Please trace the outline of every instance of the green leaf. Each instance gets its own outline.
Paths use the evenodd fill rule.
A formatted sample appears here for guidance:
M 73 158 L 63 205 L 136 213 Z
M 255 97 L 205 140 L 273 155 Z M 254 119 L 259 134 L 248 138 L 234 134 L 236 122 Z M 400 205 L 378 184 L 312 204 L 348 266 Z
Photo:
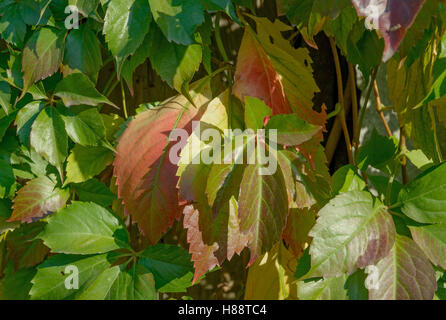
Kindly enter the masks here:
M 22 18 L 21 11 L 21 7 L 18 3 L 14 3 L 8 6 L 7 6 L 0 21 L 0 32 L 1 36 L 5 41 L 14 45 L 20 48 L 24 47 L 23 46 L 26 33 L 26 25 Z
M 153 275 L 142 265 L 139 264 L 132 267 L 129 271 L 120 273 L 110 290 L 110 292 L 106 299 L 115 300 L 155 300 L 157 296 L 155 288 L 155 283 Z
M 366 281 L 370 283 L 369 296 L 369 300 L 432 300 L 437 287 L 435 272 L 429 261 L 413 240 L 404 236 L 396 235 L 394 245 L 392 249 L 386 257 L 379 261 L 369 274 Z
M 10 164 L 6 161 L 0 158 L 0 198 L 4 198 L 8 196 L 10 193 L 12 187 L 15 183 L 15 175 L 14 177 L 13 169 Z
M 375 188 L 378 193 L 391 204 L 395 204 L 398 200 L 398 196 L 403 186 L 401 183 L 396 180 L 390 181 L 390 178 L 386 176 L 380 176 L 368 174 L 367 177 Z M 389 184 L 391 183 L 390 198 L 388 192 Z
M 93 82 L 85 75 L 81 73 L 74 73 L 69 75 L 59 82 L 54 92 L 54 95 L 61 98 L 65 105 L 65 106 L 69 107 L 75 105 L 87 105 L 96 106 L 105 103 L 116 107 L 116 105 L 110 101 L 104 96 L 100 93 L 96 89 Z
M 130 90 L 133 94 L 133 78 L 135 69 L 140 65 L 145 62 L 148 57 L 150 52 L 150 48 L 152 44 L 152 38 L 148 35 L 146 35 L 142 44 L 129 59 L 124 62 L 122 67 L 121 74 L 124 79 L 129 87 Z
M 168 41 L 160 31 L 158 28 L 152 26 L 150 36 L 152 38 L 149 56 L 151 64 L 160 77 L 179 92 L 183 92 L 185 87 L 192 79 L 195 73 L 198 69 L 202 59 L 202 47 L 198 44 L 194 44 L 187 46 L 175 44 Z
M 30 136 L 33 124 L 37 117 L 41 111 L 45 106 L 44 102 L 34 101 L 21 108 L 18 112 L 16 117 L 15 124 L 17 127 L 17 134 L 21 142 L 22 143 L 28 146 L 30 145 Z
M 10 263 L 5 270 L 5 274 L 3 278 L 0 282 L 0 300 L 26 300 L 30 299 L 29 292 L 32 286 L 31 281 L 37 271 L 33 268 L 24 268 L 14 272 L 14 269 L 12 263 Z
M 112 163 L 113 159 L 113 153 L 107 149 L 102 147 L 84 147 L 80 145 L 76 145 L 72 150 L 68 158 L 67 169 L 67 179 L 66 184 L 71 183 L 78 183 L 86 181 L 101 173 L 106 167 Z
M 347 275 L 342 275 L 338 277 L 332 277 L 324 279 L 311 279 L 303 281 L 299 281 L 298 286 L 298 298 L 301 300 L 347 300 L 347 293 L 344 287 L 344 284 L 347 278 Z
M 74 71 L 79 71 L 89 76 L 92 81 L 96 82 L 99 71 L 102 65 L 101 49 L 97 38 L 94 32 L 82 25 L 81 24 L 80 29 L 75 29 L 71 30 L 67 37 L 66 42 L 64 60 L 64 64 L 69 69 L 70 73 Z M 90 3 L 94 1 L 89 0 L 84 2 Z
M 143 253 L 140 258 L 139 263 L 147 268 L 153 274 L 155 279 L 156 289 L 161 292 L 186 292 L 186 289 L 191 286 L 194 273 L 193 263 L 192 265 L 190 254 L 179 246 L 164 244 L 159 244 L 157 245 L 148 247 Z
M 104 145 L 106 130 L 99 111 L 95 108 L 91 108 L 87 109 L 83 108 L 73 108 L 63 110 L 62 118 L 64 121 L 66 130 L 68 135 L 74 142 L 83 146 L 99 146 Z
M 39 236 L 47 246 L 51 248 L 52 252 L 71 254 L 92 254 L 103 253 L 122 248 L 128 247 L 128 240 L 125 226 L 110 212 L 106 209 L 94 203 L 74 202 L 48 219 L 48 223 L 43 231 Z
M 112 193 L 109 188 L 108 188 L 101 182 L 96 179 L 91 179 L 82 183 L 76 184 L 75 183 L 74 187 L 78 195 L 80 201 L 89 202 L 94 202 L 102 206 L 107 207 L 111 205 L 116 198 L 115 194 Z
M 333 176 L 333 185 L 332 187 L 333 195 L 336 195 L 350 191 L 359 191 L 363 190 L 366 186 L 366 184 L 353 165 L 346 165 L 337 170 Z
M 11 108 L 11 102 L 10 104 L 11 98 L 11 91 L 10 87 L 8 83 L 3 81 L 0 81 L 0 106 L 2 107 L 6 114 L 8 114 L 10 112 Z
M 57 109 L 51 106 L 49 106 L 42 110 L 32 125 L 30 139 L 30 143 L 33 148 L 45 158 L 48 162 L 60 169 L 67 156 L 68 150 L 68 138 L 65 129 L 64 123 Z
M 244 172 L 240 187 L 240 194 L 238 199 L 240 226 L 240 232 L 251 237 L 248 246 L 251 252 L 251 263 L 262 254 L 272 248 L 275 243 L 280 240 L 286 221 L 286 217 L 288 213 L 288 197 L 285 182 L 281 170 L 277 170 L 269 175 L 263 175 L 265 168 L 260 164 L 259 147 L 257 147 L 257 164 L 251 164 L 247 166 Z
M 410 231 L 413 239 L 423 251 L 433 264 L 442 268 L 446 270 L 446 223 L 424 226 L 415 227 L 409 226 Z
M 94 11 L 97 7 L 99 2 L 99 0 L 69 0 L 68 4 L 71 6 L 76 6 L 79 12 L 86 17 L 88 17 L 90 13 Z
M 235 12 L 234 6 L 231 0 L 204 0 L 203 2 L 205 10 L 216 11 L 223 11 L 230 17 L 239 24 L 240 22 Z
M 146 34 L 148 33 L 152 18 L 147 0 L 110 0 L 105 17 L 103 32 L 109 48 L 116 60 L 117 64 L 118 76 L 124 61 L 127 57 L 135 52 L 142 43 Z
M 150 6 L 154 19 L 169 42 L 175 42 L 184 45 L 191 45 L 194 41 L 193 34 L 197 26 L 201 25 L 204 21 L 203 7 L 200 0 L 167 0 L 163 1 L 153 0 L 149 0 Z
M 3 138 L 11 124 L 14 120 L 16 117 L 17 111 L 14 111 L 14 112 L 4 116 L 0 118 L 0 140 L 1 142 Z
M 110 268 L 106 269 L 100 274 L 98 276 L 92 283 L 89 287 L 85 288 L 76 298 L 78 300 L 104 300 L 108 295 L 113 285 L 117 279 L 121 271 L 119 266 L 115 266 Z
M 432 167 L 434 164 L 433 160 L 428 158 L 423 152 L 423 151 L 418 149 L 416 150 L 412 150 L 406 153 L 406 156 L 409 161 L 419 169 L 423 171 Z
M 294 114 L 280 114 L 272 117 L 266 126 L 266 130 L 277 130 L 277 143 L 284 145 L 291 146 L 296 146 L 308 141 L 322 129 L 320 126 L 312 125 L 301 119 L 298 115 Z
M 395 158 L 398 152 L 398 140 L 394 137 L 386 137 L 381 135 L 374 129 L 370 138 L 360 150 L 357 161 L 358 163 L 358 167 L 362 170 L 366 170 L 368 167 L 370 165 L 377 169 L 386 170 L 390 173 L 393 169 L 393 163 L 395 162 Z
M 347 295 L 349 300 L 368 300 L 368 290 L 365 286 L 365 282 L 367 275 L 364 271 L 365 270 L 357 270 L 357 271 L 348 277 L 345 283 L 344 287 L 345 287 L 347 291 Z
M 43 27 L 34 33 L 27 42 L 23 51 L 22 62 L 22 66 L 24 85 L 22 93 L 22 98 L 25 94 L 31 85 L 37 81 L 48 77 L 57 71 L 62 61 L 64 49 L 65 31 L 61 31 L 51 27 Z
M 418 222 L 425 223 L 435 223 L 446 222 L 446 162 L 426 171 L 408 184 L 401 190 L 398 200 L 401 205 L 401 210 L 408 216 Z
M 272 109 L 266 105 L 263 101 L 257 98 L 249 97 L 245 97 L 245 121 L 246 127 L 255 130 L 260 129 L 264 127 L 264 122 L 266 117 L 272 116 Z
M 69 197 L 69 190 L 57 188 L 54 182 L 46 176 L 41 176 L 28 182 L 24 187 L 19 190 L 14 200 L 13 212 L 9 220 L 10 221 L 15 221 L 30 222 L 35 219 L 57 211 L 64 206 Z
M 373 198 L 370 193 L 363 191 L 353 191 L 341 194 L 333 199 L 323 208 L 319 212 L 316 224 L 309 234 L 313 239 L 310 248 L 312 270 L 309 271 L 309 276 L 335 277 L 347 273 L 351 274 L 358 269 L 375 263 L 388 254 L 393 245 L 395 233 L 395 227 L 391 216 L 384 205 L 378 200 Z
M 65 281 L 73 274 L 65 267 L 70 266 L 76 266 L 78 270 L 79 289 L 86 290 L 103 271 L 110 267 L 111 263 L 108 258 L 108 254 L 90 256 L 57 254 L 59 255 L 52 256 L 37 268 L 37 272 L 32 281 L 33 286 L 30 291 L 31 299 L 36 300 L 55 300 L 70 299 L 81 293 L 79 290 L 69 290 L 65 285 Z

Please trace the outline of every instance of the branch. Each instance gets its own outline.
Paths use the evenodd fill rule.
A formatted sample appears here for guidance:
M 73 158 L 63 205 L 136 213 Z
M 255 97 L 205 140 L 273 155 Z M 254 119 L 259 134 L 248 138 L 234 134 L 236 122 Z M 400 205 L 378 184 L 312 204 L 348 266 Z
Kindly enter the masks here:
M 382 105 L 379 92 L 376 79 L 375 81 L 374 79 L 373 86 L 376 99 L 376 109 L 384 125 L 386 131 L 389 137 L 390 137 L 393 135 L 391 130 L 386 120 L 382 109 Z

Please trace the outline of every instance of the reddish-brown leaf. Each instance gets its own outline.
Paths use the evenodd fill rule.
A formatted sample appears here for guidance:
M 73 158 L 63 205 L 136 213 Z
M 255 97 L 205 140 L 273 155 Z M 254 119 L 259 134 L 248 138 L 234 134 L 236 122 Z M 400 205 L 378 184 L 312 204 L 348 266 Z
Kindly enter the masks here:
M 17 195 L 14 200 L 12 215 L 8 221 L 12 221 L 31 222 L 54 212 L 55 212 L 64 206 L 69 197 L 69 192 L 66 190 L 57 188 L 54 182 L 46 176 L 43 176 L 38 178 L 31 180 L 22 188 L 17 193 Z
M 160 107 L 146 111 L 138 115 L 132 120 L 119 140 L 116 158 L 114 162 L 114 174 L 118 188 L 118 196 L 122 200 L 126 210 L 138 224 L 144 235 L 154 244 L 159 240 L 161 236 L 181 214 L 177 186 L 178 179 L 176 175 L 177 167 L 169 158 L 170 148 L 177 143 L 168 140 L 172 130 L 182 128 L 191 133 L 191 122 L 199 118 L 202 112 L 202 107 L 210 101 L 211 96 L 208 80 L 203 80 L 197 84 L 196 90 L 191 92 L 196 108 L 183 96 L 179 96 L 167 101 Z
M 311 229 L 314 225 L 316 220 L 316 213 L 314 209 L 307 209 L 309 208 L 300 209 L 294 208 L 290 210 L 287 220 L 287 223 L 282 236 L 285 241 L 289 247 L 290 251 L 293 253 L 295 257 L 299 258 L 302 254 L 305 248 L 305 244 L 309 242 L 309 233 Z
M 238 56 L 233 93 L 243 102 L 246 96 L 259 98 L 264 101 L 273 111 L 273 115 L 278 114 L 291 113 L 292 111 L 288 101 L 285 95 L 284 89 L 278 74 L 273 67 L 269 59 L 262 48 L 248 29 L 244 34 Z
M 217 242 L 210 246 L 205 244 L 202 238 L 202 234 L 199 229 L 199 214 L 198 210 L 195 210 L 193 206 L 186 206 L 184 209 L 184 228 L 187 229 L 187 240 L 189 244 L 189 252 L 191 253 L 194 264 L 195 272 L 193 282 L 199 280 L 201 276 L 218 265 L 218 261 L 214 254 L 218 247 Z
M 359 15 L 364 16 L 372 22 L 374 22 L 374 27 L 380 31 L 385 41 L 385 48 L 384 50 L 383 61 L 386 61 L 390 59 L 398 49 L 407 32 L 407 29 L 411 27 L 418 13 L 421 9 L 426 0 L 353 0 L 353 3 Z

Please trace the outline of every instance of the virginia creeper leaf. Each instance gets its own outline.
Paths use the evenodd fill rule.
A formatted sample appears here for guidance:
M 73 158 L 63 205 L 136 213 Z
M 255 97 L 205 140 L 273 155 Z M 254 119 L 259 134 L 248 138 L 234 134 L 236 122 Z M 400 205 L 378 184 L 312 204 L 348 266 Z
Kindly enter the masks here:
M 31 180 L 23 187 L 19 190 L 14 200 L 13 211 L 9 221 L 15 221 L 30 222 L 34 220 L 45 216 L 46 215 L 57 211 L 64 206 L 69 197 L 69 191 L 67 190 L 58 188 L 52 180 L 44 176 L 42 176 L 35 179 Z
M 318 213 L 319 218 L 310 233 L 313 238 L 310 250 L 312 270 L 310 276 L 336 277 L 346 273 L 352 274 L 358 268 L 362 268 L 375 263 L 388 254 L 394 242 L 395 228 L 391 216 L 384 205 L 372 197 L 370 193 L 363 191 L 353 191 L 339 195 L 332 200 Z
M 90 179 L 90 180 L 80 183 L 74 185 L 74 189 L 75 189 L 78 195 L 80 201 L 87 202 L 93 202 L 105 207 L 111 206 L 116 197 L 105 184 L 101 182 L 96 179 Z
M 55 215 L 50 218 L 44 230 L 39 236 L 52 251 L 57 253 L 76 254 L 86 254 L 103 253 L 128 246 L 127 234 L 124 225 L 114 215 L 104 208 L 94 203 L 74 202 L 72 204 L 61 210 Z
M 442 268 L 446 270 L 446 226 L 445 222 L 440 224 L 430 225 L 426 226 L 414 227 L 409 227 L 413 239 L 423 251 L 433 264 Z
M 367 278 L 374 285 L 369 290 L 369 300 L 431 300 L 437 288 L 435 273 L 433 268 L 429 261 L 414 241 L 404 236 L 396 235 L 394 246 L 387 256 L 376 264 L 376 270 L 369 274 Z

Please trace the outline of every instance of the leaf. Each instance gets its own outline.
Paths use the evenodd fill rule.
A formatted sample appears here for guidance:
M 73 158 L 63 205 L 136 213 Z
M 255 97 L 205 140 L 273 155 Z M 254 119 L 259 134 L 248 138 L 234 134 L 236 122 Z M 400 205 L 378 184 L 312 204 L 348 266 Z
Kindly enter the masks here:
M 38 101 L 34 101 L 21 108 L 18 112 L 15 120 L 15 124 L 17 127 L 17 134 L 21 142 L 29 147 L 30 141 L 30 137 L 32 126 L 42 109 L 44 109 L 45 105 L 43 102 Z
M 442 268 L 446 270 L 446 224 L 442 223 L 441 224 L 429 225 L 425 226 L 415 227 L 409 226 L 413 239 L 423 251 L 433 264 Z
M 108 259 L 107 254 L 89 256 L 75 255 L 70 255 L 58 254 L 49 258 L 45 262 L 38 266 L 36 274 L 32 280 L 33 285 L 30 291 L 31 300 L 56 300 L 71 299 L 80 294 L 89 287 L 100 274 L 105 270 L 110 267 L 111 263 Z M 70 290 L 65 286 L 65 282 L 72 273 L 66 273 L 66 266 L 76 266 L 78 270 L 79 287 L 83 290 Z
M 124 61 L 121 72 L 121 75 L 125 80 L 133 96 L 134 92 L 133 85 L 133 80 L 134 72 L 138 66 L 144 63 L 149 56 L 150 52 L 150 49 L 152 45 L 152 38 L 150 37 L 151 33 L 150 33 L 145 36 L 143 43 L 140 46 L 130 58 Z
M 294 272 L 296 265 L 296 261 L 292 253 L 287 250 L 281 242 L 278 242 L 272 249 L 261 257 L 249 268 L 244 297 L 245 300 L 284 300 L 290 298 L 296 298 L 297 294 L 297 287 L 295 281 L 293 284 L 294 276 Z
M 103 32 L 109 48 L 116 60 L 118 75 L 119 76 L 124 60 L 130 55 L 134 53 L 142 43 L 146 34 L 148 33 L 152 18 L 150 12 L 149 5 L 146 0 L 111 0 L 108 4 L 107 10 L 104 21 Z
M 255 130 L 260 129 L 264 127 L 265 118 L 272 115 L 272 111 L 263 101 L 256 98 L 248 97 L 248 95 L 245 99 L 245 123 L 247 128 L 250 128 Z
M 179 92 L 185 94 L 185 87 L 192 79 L 199 67 L 202 59 L 202 47 L 198 44 L 193 44 L 186 46 L 169 42 L 163 35 L 159 29 L 153 26 L 150 33 L 151 43 L 149 54 L 150 61 L 155 71 L 159 74 L 162 79 Z
M 37 81 L 48 77 L 57 71 L 62 61 L 64 49 L 64 38 L 65 32 L 49 27 L 43 27 L 34 33 L 27 42 L 23 51 L 22 62 L 23 79 L 24 83 L 23 87 L 22 96 L 23 97 L 31 85 Z
M 127 272 L 120 272 L 111 289 L 107 299 L 114 300 L 155 300 L 157 296 L 155 288 L 155 283 L 153 275 L 143 266 L 138 264 L 134 266 Z
M 376 264 L 376 271 L 368 275 L 367 280 L 374 284 L 373 288 L 369 288 L 369 300 L 431 300 L 437 288 L 435 273 L 429 261 L 413 240 L 404 236 L 396 235 L 395 239 L 395 243 L 389 254 Z
M 197 88 L 191 94 L 197 108 L 192 107 L 185 97 L 179 96 L 168 101 L 161 106 L 138 114 L 128 125 L 118 142 L 117 153 L 114 163 L 114 174 L 117 178 L 118 197 L 123 200 L 125 207 L 146 237 L 154 244 L 159 240 L 163 232 L 182 214 L 179 207 L 177 187 L 178 177 L 176 176 L 177 166 L 169 159 L 173 143 L 169 141 L 171 130 L 184 128 L 187 132 L 191 132 L 191 121 L 199 117 L 198 113 L 201 107 L 205 106 L 210 100 L 207 79 L 199 83 Z
M 233 93 L 243 102 L 247 96 L 257 98 L 265 102 L 272 110 L 274 114 L 287 113 L 291 113 L 291 109 L 288 101 L 285 95 L 283 86 L 279 77 L 267 55 L 257 41 L 253 34 L 248 30 L 246 30 L 238 54 Z
M 79 71 L 89 76 L 89 77 L 94 83 L 97 79 L 100 68 L 101 70 L 102 62 L 101 49 L 97 38 L 94 32 L 90 30 L 83 25 L 82 24 L 79 29 L 74 29 L 70 31 L 66 39 L 64 62 L 64 74 L 67 75 L 73 72 Z M 85 0 L 84 4 L 87 5 L 95 1 Z
M 35 179 L 28 181 L 24 187 L 19 190 L 14 200 L 13 211 L 9 221 L 13 221 L 30 222 L 36 219 L 42 218 L 46 215 L 56 212 L 65 205 L 69 197 L 69 191 L 65 189 L 59 189 L 52 180 L 44 176 L 42 176 Z
M 13 169 L 9 163 L 2 159 L 0 159 L 0 198 L 4 198 L 8 196 L 10 193 L 14 184 L 15 184 L 15 178 L 14 174 Z
M 4 276 L 0 282 L 0 300 L 29 300 L 30 297 L 28 293 L 32 286 L 31 281 L 34 276 L 36 272 L 34 268 L 24 268 L 19 270 L 15 272 L 12 263 L 6 267 Z
M 375 29 L 379 30 L 384 38 L 386 44 L 384 52 L 383 61 L 388 61 L 398 49 L 407 31 L 412 25 L 418 13 L 424 4 L 425 0 L 406 1 L 402 0 L 388 0 L 384 1 L 374 0 L 369 1 L 353 0 L 353 4 L 356 8 L 359 16 L 364 16 L 372 22 Z
M 113 153 L 108 149 L 101 147 L 84 147 L 80 145 L 75 145 L 70 154 L 67 161 L 67 179 L 64 184 L 73 183 L 78 183 L 86 181 L 101 173 L 105 168 L 113 162 Z
M 109 188 L 108 188 L 101 182 L 96 179 L 90 179 L 90 180 L 80 183 L 74 185 L 74 188 L 78 195 L 80 201 L 87 202 L 94 202 L 102 206 L 107 207 L 111 206 L 113 202 L 116 198 L 115 194 L 112 193 Z
M 79 12 L 83 15 L 87 17 L 88 17 L 90 13 L 96 9 L 99 2 L 99 0 L 69 0 L 69 2 L 68 2 L 70 6 L 76 6 Z M 74 30 L 70 31 L 73 32 Z
M 344 284 L 347 278 L 347 275 L 341 275 L 338 277 L 331 277 L 323 279 L 320 278 L 316 279 L 311 279 L 303 281 L 299 281 L 298 286 L 298 296 L 300 300 L 347 300 L 347 293 L 344 287 Z
M 64 123 L 57 109 L 51 106 L 45 108 L 41 111 L 32 125 L 30 140 L 31 146 L 49 162 L 61 171 L 61 167 L 67 156 L 68 141 Z
M 191 256 L 185 250 L 178 246 L 163 244 L 159 244 L 154 246 L 149 246 L 142 254 L 140 258 L 139 263 L 148 269 L 154 276 L 156 287 L 157 290 L 161 292 L 186 292 L 186 289 L 192 285 L 192 280 L 194 271 L 192 262 L 190 260 Z
M 417 221 L 423 223 L 435 223 L 446 222 L 446 163 L 444 163 L 426 171 L 406 185 L 401 191 L 399 195 L 398 200 L 402 207 L 401 208 L 404 214 Z
M 336 195 L 350 191 L 361 191 L 366 187 L 366 183 L 364 181 L 358 173 L 356 169 L 353 165 L 345 165 L 337 170 L 333 176 L 333 195 Z
M 194 206 L 186 206 L 184 209 L 184 217 L 183 224 L 185 229 L 187 229 L 187 241 L 189 244 L 189 252 L 192 256 L 191 261 L 193 261 L 195 270 L 193 281 L 193 283 L 197 282 L 201 277 L 203 275 L 208 271 L 219 265 L 218 261 L 214 254 L 218 247 L 217 243 L 212 244 L 211 246 L 207 245 L 203 242 L 202 234 L 199 228 L 199 212 L 192 207 Z
M 125 227 L 113 214 L 104 208 L 94 203 L 72 202 L 72 204 L 61 210 L 55 215 L 49 218 L 46 226 L 43 232 L 39 236 L 50 249 L 51 247 L 52 252 L 70 254 L 94 254 L 107 252 L 128 246 L 128 239 Z
M 391 216 L 384 205 L 372 197 L 370 193 L 363 191 L 353 191 L 341 194 L 329 202 L 318 214 L 319 218 L 310 233 L 313 238 L 310 248 L 312 270 L 310 272 L 311 276 L 336 277 L 344 273 L 352 274 L 358 268 L 362 268 L 375 263 L 388 254 L 392 247 L 395 235 L 395 228 Z
M 101 104 L 108 104 L 116 107 L 116 105 L 107 99 L 107 98 L 97 91 L 94 85 L 87 76 L 81 73 L 74 73 L 67 76 L 60 81 L 57 85 L 55 89 L 54 95 L 61 98 L 65 106 L 68 107 L 75 105 L 86 105 L 97 106 Z
M 368 300 L 368 294 L 369 296 L 368 290 L 365 286 L 365 283 L 367 275 L 363 270 L 358 270 L 347 278 L 344 287 L 347 291 L 347 295 L 349 300 Z
M 240 187 L 239 203 L 239 209 L 240 229 L 241 233 L 251 237 L 248 246 L 251 252 L 250 265 L 263 253 L 271 249 L 275 242 L 280 239 L 286 223 L 286 217 L 288 213 L 288 199 L 287 192 L 283 175 L 281 171 L 277 170 L 269 175 L 263 175 L 263 167 L 258 160 L 256 164 L 248 164 L 244 172 Z M 257 147 L 257 158 L 260 159 L 258 151 L 259 147 Z
M 26 34 L 26 25 L 22 18 L 21 11 L 21 7 L 19 3 L 13 3 L 5 8 L 1 19 L 0 20 L 0 32 L 1 36 L 5 41 L 14 45 L 20 48 L 24 47 L 23 46 Z
M 303 253 L 305 247 L 310 241 L 309 233 L 311 229 L 314 225 L 316 220 L 316 214 L 314 209 L 307 209 L 309 208 L 300 209 L 294 208 L 290 210 L 287 219 L 287 223 L 282 236 L 291 251 L 295 257 L 300 258 Z
M 10 87 L 7 82 L 1 81 L 0 82 L 0 106 L 2 107 L 6 114 L 8 114 L 11 107 L 10 101 L 11 99 L 11 91 Z
M 81 108 L 63 109 L 62 119 L 64 120 L 66 130 L 68 135 L 74 142 L 83 146 L 104 146 L 106 131 L 102 118 L 99 112 L 96 108 L 91 108 L 87 109 Z
M 280 144 L 290 146 L 297 146 L 302 144 L 310 140 L 314 136 L 321 131 L 322 128 L 309 124 L 300 118 L 295 114 L 287 115 L 276 115 L 271 118 L 266 126 L 266 130 L 277 130 L 277 143 Z
M 166 0 L 161 2 L 156 0 L 149 0 L 150 7 L 155 21 L 158 25 L 169 42 L 173 42 L 184 45 L 189 45 L 194 42 L 192 36 L 197 26 L 198 26 L 204 22 L 203 6 L 200 0 Z
M 45 224 L 41 222 L 35 222 L 37 223 L 27 224 L 7 234 L 7 247 L 9 255 L 14 263 L 14 270 L 16 271 L 25 268 L 34 266 L 42 262 L 50 251 L 43 243 L 40 239 L 36 239 L 36 236 L 42 231 Z
M 91 285 L 86 288 L 76 297 L 76 300 L 105 300 L 109 295 L 113 285 L 117 280 L 121 273 L 120 266 L 115 266 L 110 268 L 106 269 L 100 274 L 97 277 L 91 284 Z

